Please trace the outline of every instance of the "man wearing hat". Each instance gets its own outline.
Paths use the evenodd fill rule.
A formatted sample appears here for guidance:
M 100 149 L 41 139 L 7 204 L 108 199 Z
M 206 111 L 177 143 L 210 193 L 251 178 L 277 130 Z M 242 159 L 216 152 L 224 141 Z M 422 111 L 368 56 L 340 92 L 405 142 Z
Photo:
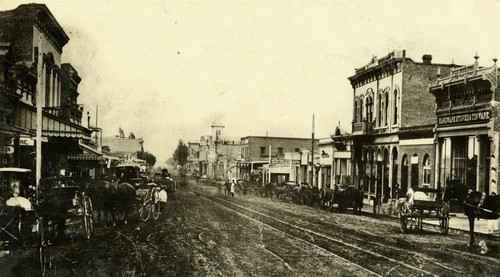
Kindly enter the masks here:
M 27 199 L 21 196 L 20 195 L 20 181 L 16 179 L 12 179 L 10 183 L 12 195 L 12 197 L 7 200 L 6 203 L 7 206 L 18 206 L 24 209 L 25 210 L 32 210 L 32 206 L 31 202 Z

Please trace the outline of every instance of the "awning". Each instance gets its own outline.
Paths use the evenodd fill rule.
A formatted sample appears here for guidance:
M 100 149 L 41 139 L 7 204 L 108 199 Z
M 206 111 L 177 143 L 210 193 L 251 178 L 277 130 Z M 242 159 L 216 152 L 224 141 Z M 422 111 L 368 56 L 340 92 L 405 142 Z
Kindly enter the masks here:
M 84 154 L 94 154 L 100 156 L 104 155 L 100 152 L 100 151 L 80 142 L 79 141 L 79 145 L 83 148 L 84 152 Z M 85 153 L 86 152 L 88 153 Z
M 22 134 L 33 134 L 26 130 L 22 129 L 4 122 L 0 122 L 0 134 L 9 135 L 19 137 L 21 133 Z
M 72 154 L 67 156 L 67 160 L 72 161 L 102 161 L 105 159 L 101 156 L 100 156 L 93 154 Z
M 82 126 L 65 120 L 49 113 L 43 112 L 42 123 L 42 136 L 47 137 L 66 137 L 87 139 L 90 140 L 92 131 Z M 34 107 L 22 105 L 20 108 L 15 110 L 15 124 L 20 127 L 35 132 L 37 127 L 36 120 L 36 111 Z

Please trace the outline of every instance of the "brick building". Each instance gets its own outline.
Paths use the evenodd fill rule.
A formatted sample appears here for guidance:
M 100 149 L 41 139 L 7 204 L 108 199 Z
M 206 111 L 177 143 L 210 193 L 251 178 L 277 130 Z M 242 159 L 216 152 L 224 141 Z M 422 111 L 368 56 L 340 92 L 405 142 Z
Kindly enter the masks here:
M 437 176 L 435 180 L 436 186 L 443 185 L 449 180 L 458 180 L 472 190 L 488 193 L 494 192 L 498 194 L 498 161 L 500 144 L 499 131 L 500 122 L 499 117 L 500 99 L 498 87 L 499 78 L 496 60 L 493 66 L 486 68 L 479 67 L 477 53 L 475 64 L 452 69 L 450 74 L 444 74 L 429 88 L 429 92 L 434 96 L 436 105 L 435 114 L 437 118 L 435 133 L 436 161 L 435 165 L 432 169 Z
M 433 131 L 436 121 L 434 110 L 434 99 L 428 95 L 428 87 L 436 82 L 438 69 L 443 74 L 448 74 L 455 65 L 449 64 L 438 64 L 432 63 L 432 55 L 423 55 L 422 62 L 417 62 L 406 56 L 406 50 L 392 52 L 381 58 L 373 57 L 368 64 L 355 70 L 355 75 L 348 78 L 353 89 L 352 156 L 353 184 L 365 190 L 365 201 L 373 203 L 376 198 L 378 203 L 388 203 L 389 199 L 398 197 L 397 192 L 401 195 L 411 186 L 434 186 L 434 148 Z

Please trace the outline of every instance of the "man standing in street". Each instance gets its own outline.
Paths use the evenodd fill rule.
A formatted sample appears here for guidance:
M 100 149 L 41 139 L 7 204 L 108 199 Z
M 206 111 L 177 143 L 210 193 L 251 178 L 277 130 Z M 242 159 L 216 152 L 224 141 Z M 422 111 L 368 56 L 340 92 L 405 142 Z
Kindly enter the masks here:
M 235 181 L 233 178 L 231 185 L 230 190 L 231 188 L 231 196 L 234 197 L 235 188 L 236 186 Z

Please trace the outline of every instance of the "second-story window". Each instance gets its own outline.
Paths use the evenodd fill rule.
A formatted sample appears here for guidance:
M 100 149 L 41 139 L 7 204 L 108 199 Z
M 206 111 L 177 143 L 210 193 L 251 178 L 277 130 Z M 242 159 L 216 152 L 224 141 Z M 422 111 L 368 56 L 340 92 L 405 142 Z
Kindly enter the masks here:
M 393 122 L 394 126 L 396 124 L 398 124 L 398 114 L 399 96 L 397 88 L 395 91 L 394 89 L 394 107 Z
M 363 98 L 360 98 L 359 103 L 359 110 L 360 108 L 359 115 L 359 121 L 364 121 L 363 112 Z
M 377 114 L 377 125 L 378 127 L 382 126 L 382 96 L 380 93 L 377 97 L 377 107 L 378 105 Z
M 371 96 L 369 96 L 366 101 L 366 120 L 371 123 L 373 120 L 373 101 Z
M 357 100 L 355 100 L 354 105 L 354 122 L 358 122 L 358 115 L 359 111 L 358 104 Z
M 283 148 L 281 147 L 276 148 L 278 149 L 278 154 L 279 156 L 283 156 L 284 155 Z
M 266 147 L 260 147 L 260 154 L 263 155 L 266 153 Z
M 384 122 L 386 126 L 389 124 L 389 93 L 386 92 L 385 97 L 385 114 L 384 118 L 385 122 Z

